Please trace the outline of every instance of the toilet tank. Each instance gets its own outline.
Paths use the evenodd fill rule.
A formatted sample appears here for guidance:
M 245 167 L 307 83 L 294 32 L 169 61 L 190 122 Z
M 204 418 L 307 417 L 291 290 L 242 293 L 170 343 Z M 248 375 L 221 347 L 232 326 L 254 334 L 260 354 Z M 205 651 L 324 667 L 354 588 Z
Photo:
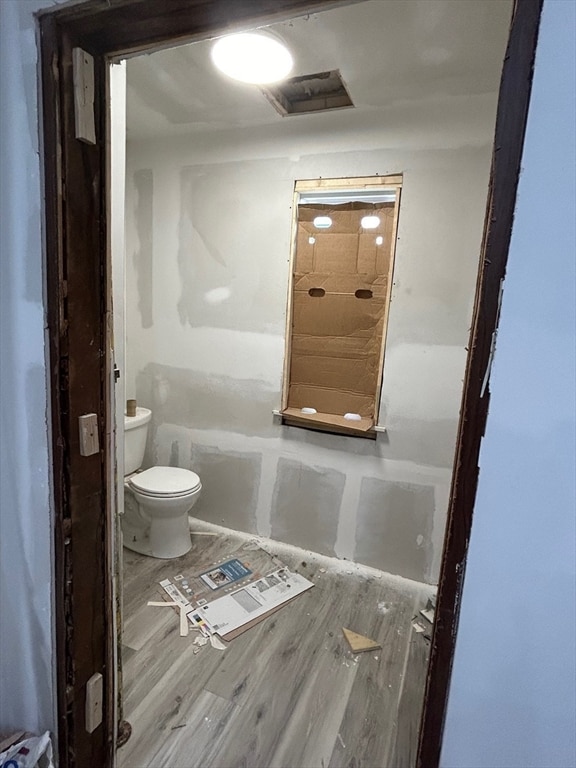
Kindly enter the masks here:
M 124 420 L 124 476 L 131 474 L 141 467 L 143 460 L 147 439 L 148 425 L 151 419 L 151 412 L 148 408 L 136 407 L 136 415 L 132 417 L 125 415 Z

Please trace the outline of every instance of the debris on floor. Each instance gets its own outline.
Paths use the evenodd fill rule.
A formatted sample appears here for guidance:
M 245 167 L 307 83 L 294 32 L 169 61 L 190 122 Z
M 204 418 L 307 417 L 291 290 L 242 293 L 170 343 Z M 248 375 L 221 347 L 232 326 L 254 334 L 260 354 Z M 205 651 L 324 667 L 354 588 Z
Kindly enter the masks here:
M 252 569 L 249 563 L 233 558 L 216 563 L 194 575 L 179 574 L 161 581 L 160 585 L 173 602 L 160 604 L 177 606 L 186 625 L 191 624 L 193 629 L 198 629 L 214 648 L 223 651 L 226 647 L 220 640 L 230 641 L 288 603 L 296 597 L 315 585 L 298 573 L 292 572 L 282 564 L 270 563 L 271 571 L 265 574 Z
M 256 551 L 260 549 L 260 543 L 256 540 L 251 540 L 245 544 L 242 548 L 243 550 Z
M 210 570 L 204 573 L 200 574 L 200 579 L 206 583 L 212 590 L 220 589 L 222 586 L 226 586 L 234 582 L 241 580 L 253 572 L 238 559 L 232 559 L 223 563 L 216 568 Z
M 382 648 L 381 644 L 365 636 L 343 627 L 342 631 L 353 653 L 358 653 L 376 650 Z
M 429 599 L 425 608 L 420 611 L 421 615 L 424 616 L 432 625 L 434 622 L 435 610 L 435 606 L 433 602 Z
M 165 601 L 161 602 L 152 601 L 148 601 L 147 605 L 155 607 L 171 607 L 179 609 L 180 627 L 180 636 L 187 636 L 189 632 L 189 628 L 186 610 L 184 605 L 176 602 Z
M 431 642 L 430 625 L 425 626 L 415 615 L 412 620 L 412 627 L 415 632 L 423 637 L 427 642 Z
M 216 634 L 210 636 L 210 643 L 212 647 L 218 650 L 226 650 L 226 647 Z

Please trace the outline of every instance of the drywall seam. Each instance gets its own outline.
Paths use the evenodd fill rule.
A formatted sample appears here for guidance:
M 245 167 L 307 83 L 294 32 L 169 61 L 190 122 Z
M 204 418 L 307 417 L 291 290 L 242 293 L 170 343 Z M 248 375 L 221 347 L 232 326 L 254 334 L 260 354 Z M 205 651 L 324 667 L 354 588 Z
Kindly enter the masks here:
M 360 487 L 363 476 L 347 473 L 344 489 L 342 496 L 336 542 L 334 549 L 336 555 L 340 558 L 350 560 L 354 560 L 356 533 L 358 510 L 358 501 L 360 494 Z
M 258 498 L 256 514 L 256 520 L 258 533 L 263 536 L 270 537 L 272 529 L 271 514 L 273 499 L 274 486 L 272 482 L 267 482 L 261 479 L 258 492 Z M 262 452 L 261 478 L 275 478 L 277 473 L 278 456 L 268 452 Z
M 389 477 L 399 482 L 418 484 L 419 479 L 423 484 L 449 483 L 451 478 L 451 468 L 441 468 L 374 456 L 358 455 L 328 447 L 324 450 L 315 445 L 299 442 L 293 445 L 282 437 L 282 430 L 295 428 L 278 427 L 279 436 L 274 438 L 223 431 L 190 429 L 179 425 L 166 423 L 158 426 L 154 439 L 159 463 L 168 463 L 171 441 L 175 439 L 181 441 L 184 445 L 195 444 L 221 449 L 224 444 L 232 451 L 238 452 L 269 453 L 276 451 L 280 455 L 300 461 L 310 466 L 316 465 L 329 467 L 344 473 L 352 466 L 357 465 L 365 476 Z

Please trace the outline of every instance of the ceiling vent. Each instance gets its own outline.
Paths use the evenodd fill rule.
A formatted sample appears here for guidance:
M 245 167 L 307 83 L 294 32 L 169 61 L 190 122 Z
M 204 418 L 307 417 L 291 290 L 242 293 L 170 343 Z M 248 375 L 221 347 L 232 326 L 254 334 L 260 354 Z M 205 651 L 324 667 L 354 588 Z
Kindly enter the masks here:
M 274 107 L 282 116 L 313 113 L 322 111 L 353 107 L 354 105 L 349 95 L 338 70 L 324 72 L 294 77 L 275 85 L 261 88 L 262 92 Z

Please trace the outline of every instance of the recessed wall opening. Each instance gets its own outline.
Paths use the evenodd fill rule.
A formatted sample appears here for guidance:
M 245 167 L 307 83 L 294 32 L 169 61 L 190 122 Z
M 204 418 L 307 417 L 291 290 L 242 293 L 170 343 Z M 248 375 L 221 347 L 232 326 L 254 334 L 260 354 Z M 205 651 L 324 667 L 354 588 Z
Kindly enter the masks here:
M 295 212 L 286 340 L 286 357 L 282 415 L 284 424 L 374 439 L 379 425 L 380 397 L 387 319 L 391 293 L 402 176 L 392 177 L 328 179 L 296 182 L 294 206 Z M 313 300 L 326 297 L 321 303 Z

